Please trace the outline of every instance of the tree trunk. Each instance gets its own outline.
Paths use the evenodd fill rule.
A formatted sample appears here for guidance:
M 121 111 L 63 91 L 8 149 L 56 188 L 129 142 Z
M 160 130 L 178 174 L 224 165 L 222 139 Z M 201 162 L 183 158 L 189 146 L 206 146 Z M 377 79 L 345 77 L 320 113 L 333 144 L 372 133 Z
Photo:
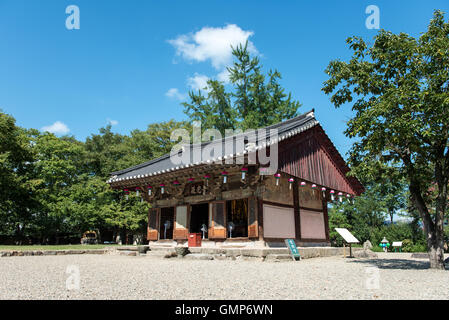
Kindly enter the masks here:
M 409 188 L 414 204 L 421 216 L 423 222 L 424 230 L 426 237 L 430 264 L 430 268 L 434 269 L 438 269 L 445 270 L 444 259 L 444 250 L 443 231 L 442 224 L 437 220 L 435 224 L 422 197 L 419 187 L 417 187 L 412 183 Z M 436 215 L 440 214 L 437 211 Z
M 430 268 L 435 269 L 445 270 L 444 259 L 444 247 L 437 244 L 432 246 L 433 247 L 429 247 L 429 252 L 428 250 L 430 263 Z

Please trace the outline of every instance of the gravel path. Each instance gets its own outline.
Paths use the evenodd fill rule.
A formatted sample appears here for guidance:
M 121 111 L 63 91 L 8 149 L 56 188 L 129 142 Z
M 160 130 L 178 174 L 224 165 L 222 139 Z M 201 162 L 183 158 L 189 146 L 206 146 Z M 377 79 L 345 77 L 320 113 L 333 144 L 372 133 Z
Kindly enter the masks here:
M 0 258 L 0 299 L 449 299 L 449 270 L 443 271 L 429 270 L 427 260 L 411 259 L 408 253 L 379 254 L 379 259 L 345 259 L 338 257 L 306 259 L 299 262 L 218 261 L 212 261 L 169 259 L 151 259 L 144 256 L 137 257 L 102 255 L 34 256 Z M 80 271 L 80 283 L 79 290 L 67 290 L 66 281 L 70 275 L 66 273 L 68 266 L 74 266 Z

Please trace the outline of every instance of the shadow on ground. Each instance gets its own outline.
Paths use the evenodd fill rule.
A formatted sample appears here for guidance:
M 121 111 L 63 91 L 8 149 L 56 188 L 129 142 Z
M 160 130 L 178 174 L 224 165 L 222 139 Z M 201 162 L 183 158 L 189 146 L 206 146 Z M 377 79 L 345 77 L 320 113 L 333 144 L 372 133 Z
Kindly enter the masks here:
M 411 270 L 424 270 L 430 268 L 430 264 L 428 260 L 399 259 L 397 258 L 372 258 L 368 259 L 354 259 L 349 262 L 354 263 L 374 265 L 380 269 L 390 269 Z M 449 267 L 446 263 L 446 270 L 449 270 Z

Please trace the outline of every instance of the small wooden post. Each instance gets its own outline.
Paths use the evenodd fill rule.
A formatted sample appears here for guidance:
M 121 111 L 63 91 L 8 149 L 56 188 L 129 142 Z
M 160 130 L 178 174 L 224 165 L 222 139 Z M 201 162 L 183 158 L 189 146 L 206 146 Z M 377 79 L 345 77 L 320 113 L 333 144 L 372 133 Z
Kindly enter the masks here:
M 345 242 L 343 242 L 344 256 L 345 259 L 346 257 L 346 253 L 345 246 Z

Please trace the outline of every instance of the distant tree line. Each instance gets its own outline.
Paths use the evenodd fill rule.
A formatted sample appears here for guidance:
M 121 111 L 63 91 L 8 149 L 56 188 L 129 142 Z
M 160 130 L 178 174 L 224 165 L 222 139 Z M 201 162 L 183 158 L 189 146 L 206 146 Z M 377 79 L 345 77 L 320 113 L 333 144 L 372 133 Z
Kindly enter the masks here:
M 119 234 L 125 243 L 129 234 L 144 234 L 146 230 L 147 204 L 132 196 L 128 202 L 124 200 L 122 191 L 113 191 L 106 182 L 111 172 L 141 163 L 164 154 L 171 149 L 170 132 L 174 129 L 186 126 L 184 122 L 171 121 L 149 125 L 146 131 L 135 130 L 128 136 L 112 132 L 110 125 L 100 129 L 99 134 L 93 134 L 83 142 L 69 136 L 59 137 L 47 132 L 43 133 L 33 129 L 26 129 L 16 126 L 14 117 L 0 112 L 0 133 L 2 138 L 0 144 L 0 187 L 2 191 L 0 195 L 0 238 L 3 242 L 26 243 L 55 243 L 79 241 L 82 233 L 88 230 L 94 230 L 100 233 L 100 237 L 109 241 Z

